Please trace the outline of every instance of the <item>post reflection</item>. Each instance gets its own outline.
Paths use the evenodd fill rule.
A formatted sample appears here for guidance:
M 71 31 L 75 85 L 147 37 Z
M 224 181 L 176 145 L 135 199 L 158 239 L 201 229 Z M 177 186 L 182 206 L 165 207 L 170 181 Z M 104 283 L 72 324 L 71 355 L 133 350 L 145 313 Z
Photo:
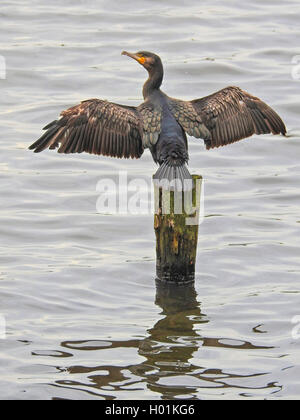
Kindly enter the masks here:
M 161 308 L 162 318 L 157 321 L 153 327 L 147 330 L 147 337 L 137 340 L 102 342 L 98 340 L 92 342 L 86 341 L 77 342 L 66 341 L 61 343 L 62 347 L 67 350 L 70 356 L 70 350 L 75 350 L 99 352 L 99 359 L 101 359 L 101 350 L 116 349 L 123 351 L 130 348 L 136 348 L 138 353 L 143 359 L 142 363 L 120 367 L 105 363 L 95 366 L 70 366 L 66 369 L 69 375 L 68 379 L 56 381 L 55 386 L 80 389 L 92 395 L 98 395 L 108 399 L 113 398 L 117 395 L 121 398 L 124 391 L 135 384 L 137 389 L 145 387 L 159 398 L 173 398 L 177 395 L 187 394 L 192 398 L 191 387 L 174 387 L 166 386 L 160 383 L 163 378 L 180 374 L 191 373 L 195 368 L 189 362 L 194 352 L 198 350 L 201 341 L 197 331 L 197 324 L 207 322 L 207 318 L 201 312 L 195 288 L 193 284 L 182 286 L 168 285 L 157 282 L 155 304 Z M 74 379 L 86 375 L 88 380 L 82 382 Z
M 164 385 L 164 378 L 193 372 L 197 368 L 190 363 L 193 353 L 197 351 L 201 342 L 198 329 L 197 324 L 205 323 L 209 322 L 206 316 L 201 313 L 200 304 L 197 300 L 197 295 L 194 284 L 182 285 L 166 284 L 156 281 L 156 295 L 155 304 L 161 308 L 163 317 L 152 328 L 148 330 L 149 337 L 141 342 L 139 348 L 139 353 L 147 358 L 145 364 L 153 371 L 148 371 L 148 385 L 150 389 L 161 394 L 165 398 L 173 398 L 177 395 L 183 396 L 185 394 L 191 395 L 192 390 L 191 387 L 180 387 Z
M 189 360 L 192 356 L 193 352 L 198 349 L 199 336 L 195 327 L 198 323 L 209 322 L 201 312 L 200 305 L 197 300 L 197 296 L 194 285 L 180 286 L 157 283 L 156 296 L 155 302 L 162 310 L 161 314 L 163 316 L 148 332 L 150 337 L 141 342 L 140 352 L 147 356 L 148 360 L 152 366 L 160 367 L 168 366 L 168 371 L 182 369 L 190 367 Z M 145 345 L 152 348 L 152 352 L 145 351 Z

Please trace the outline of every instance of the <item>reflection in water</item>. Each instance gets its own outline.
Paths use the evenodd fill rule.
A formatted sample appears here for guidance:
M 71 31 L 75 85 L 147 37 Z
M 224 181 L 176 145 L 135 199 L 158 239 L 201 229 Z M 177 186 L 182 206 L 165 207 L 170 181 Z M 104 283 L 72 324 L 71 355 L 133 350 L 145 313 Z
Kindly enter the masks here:
M 7 321 L 7 340 L 0 340 L 0 398 L 82 398 L 94 396 L 98 398 L 236 398 L 242 395 L 269 398 L 283 383 L 284 389 L 275 396 L 282 398 L 299 398 L 300 372 L 299 341 L 292 340 L 292 319 L 300 313 L 299 275 L 300 177 L 299 153 L 300 149 L 299 84 L 290 75 L 298 65 L 290 61 L 299 54 L 299 0 L 276 1 L 228 2 L 217 0 L 110 2 L 101 0 L 52 2 L 7 0 L 1 3 L 1 55 L 5 55 L 9 69 L 6 80 L 1 80 L 0 193 L 2 199 L 0 211 L 0 312 Z M 283 116 L 293 138 L 255 137 L 206 153 L 202 141 L 189 139 L 190 170 L 202 173 L 207 180 L 205 198 L 206 217 L 200 228 L 197 273 L 198 295 L 185 304 L 181 290 L 172 297 L 159 287 L 155 306 L 153 284 L 155 242 L 152 216 L 127 214 L 103 215 L 96 214 L 97 182 L 105 177 L 117 182 L 120 172 L 128 171 L 128 199 L 135 197 L 134 179 L 150 180 L 154 167 L 150 152 L 134 162 L 78 154 L 72 157 L 49 152 L 38 157 L 26 151 L 51 116 L 85 98 L 97 97 L 134 106 L 141 102 L 141 85 L 145 80 L 145 72 L 120 56 L 121 49 L 142 48 L 158 52 L 164 58 L 167 75 L 165 88 L 172 96 L 188 99 L 204 96 L 232 83 L 258 95 Z M 118 182 L 121 202 L 127 194 Z M 146 193 L 140 204 L 145 209 Z M 258 348 L 257 344 L 275 349 Z
M 225 338 L 209 338 L 201 336 L 200 325 L 209 322 L 208 316 L 202 314 L 194 286 L 168 286 L 157 283 L 156 303 L 162 310 L 163 317 L 148 331 L 148 336 L 142 340 L 135 339 L 124 341 L 66 341 L 61 343 L 62 347 L 69 350 L 65 353 L 70 355 L 70 350 L 85 352 L 98 352 L 97 360 L 101 360 L 101 351 L 109 349 L 117 349 L 122 355 L 127 350 L 134 348 L 144 359 L 141 363 L 124 366 L 113 366 L 109 364 L 101 364 L 97 366 L 70 366 L 66 368 L 58 368 L 62 373 L 67 371 L 70 379 L 56 381 L 54 386 L 71 388 L 87 392 L 90 395 L 100 396 L 106 399 L 122 398 L 123 391 L 151 391 L 151 395 L 163 399 L 186 398 L 199 398 L 199 388 L 229 388 L 228 379 L 247 378 L 264 375 L 264 373 L 260 373 L 246 376 L 228 373 L 218 369 L 209 369 L 192 364 L 191 361 L 199 349 L 204 346 L 240 349 L 265 349 L 269 348 L 255 346 L 248 342 L 229 340 Z M 273 388 L 275 393 L 281 388 L 272 382 L 258 389 Z M 176 379 L 185 377 L 184 384 Z M 71 380 L 74 376 L 78 380 Z M 242 389 L 252 389 L 240 387 L 235 386 Z
M 149 367 L 148 383 L 151 390 L 160 393 L 163 397 L 168 398 L 176 397 L 176 395 L 191 395 L 191 389 L 189 386 L 181 387 L 166 386 L 159 383 L 161 378 L 167 377 L 180 374 L 191 373 L 197 368 L 188 363 L 192 357 L 194 352 L 198 350 L 200 337 L 195 327 L 197 324 L 209 322 L 201 312 L 200 305 L 197 300 L 197 295 L 193 284 L 178 286 L 164 284 L 157 282 L 156 304 L 162 308 L 162 314 L 164 317 L 156 323 L 152 329 L 148 330 L 149 337 L 140 344 L 140 353 L 147 357 L 146 365 Z

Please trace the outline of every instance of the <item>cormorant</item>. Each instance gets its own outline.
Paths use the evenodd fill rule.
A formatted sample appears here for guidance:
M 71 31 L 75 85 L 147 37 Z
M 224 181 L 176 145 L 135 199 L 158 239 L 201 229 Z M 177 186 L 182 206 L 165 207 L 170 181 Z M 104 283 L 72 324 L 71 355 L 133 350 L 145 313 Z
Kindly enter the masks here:
M 269 133 L 286 135 L 285 125 L 277 113 L 264 102 L 235 86 L 230 86 L 203 98 L 185 101 L 169 97 L 160 88 L 163 78 L 163 67 L 160 57 L 153 53 L 145 51 L 134 53 L 123 51 L 121 55 L 127 55 L 142 65 L 148 72 L 149 76 L 143 87 L 144 102 L 136 107 L 122 105 L 99 99 L 89 99 L 62 112 L 60 118 L 52 122 L 45 127 L 46 132 L 29 148 L 39 153 L 47 148 L 52 149 L 58 148 L 58 153 L 79 153 L 83 152 L 121 158 L 140 158 L 145 148 L 150 148 L 154 161 L 160 165 L 154 178 L 171 180 L 175 178 L 186 179 L 191 177 L 185 165 L 188 159 L 187 135 L 203 139 L 207 149 L 211 149 L 238 141 L 251 135 Z

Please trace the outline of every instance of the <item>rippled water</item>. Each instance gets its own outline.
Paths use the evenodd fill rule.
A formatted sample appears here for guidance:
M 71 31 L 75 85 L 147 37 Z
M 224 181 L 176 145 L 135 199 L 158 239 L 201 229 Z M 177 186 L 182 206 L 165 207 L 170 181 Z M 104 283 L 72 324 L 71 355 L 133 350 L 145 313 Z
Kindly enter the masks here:
M 1 1 L 0 12 L 0 53 L 7 62 L 7 78 L 1 81 L 0 122 L 0 184 L 1 198 L 0 221 L 0 314 L 6 318 L 7 336 L 0 341 L 0 398 L 140 399 L 175 398 L 299 398 L 300 355 L 296 326 L 291 320 L 300 313 L 299 277 L 300 169 L 299 81 L 292 79 L 293 57 L 300 54 L 299 0 L 238 2 L 206 1 L 146 1 L 134 2 L 74 1 L 16 1 Z M 128 171 L 132 178 L 141 177 L 149 181 L 155 168 L 148 152 L 138 161 L 124 161 L 86 155 L 63 156 L 50 151 L 35 155 L 26 149 L 40 134 L 42 126 L 55 118 L 59 111 L 92 96 L 132 105 L 141 102 L 141 87 L 146 75 L 140 67 L 119 53 L 123 50 L 145 49 L 159 53 L 165 65 L 164 89 L 169 95 L 185 99 L 204 96 L 228 85 L 237 85 L 260 97 L 274 107 L 284 119 L 289 130 L 289 137 L 257 136 L 225 148 L 207 152 L 200 140 L 190 139 L 190 169 L 205 178 L 205 218 L 200 230 L 195 288 L 169 290 L 155 285 L 155 243 L 152 215 L 116 215 L 96 213 L 96 183 L 103 177 L 115 177 L 119 170 Z

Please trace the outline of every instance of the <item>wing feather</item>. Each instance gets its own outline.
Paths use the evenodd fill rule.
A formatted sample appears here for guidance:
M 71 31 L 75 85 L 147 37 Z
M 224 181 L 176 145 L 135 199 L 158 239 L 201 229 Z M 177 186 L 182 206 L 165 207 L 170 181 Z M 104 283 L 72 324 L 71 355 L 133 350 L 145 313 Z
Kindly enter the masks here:
M 143 117 L 135 107 L 130 107 L 112 103 L 107 101 L 96 99 L 90 99 L 68 109 L 61 113 L 61 118 L 52 122 L 45 127 L 46 132 L 33 144 L 29 148 L 39 153 L 47 148 L 53 149 L 58 147 L 58 153 L 78 153 L 85 152 L 98 155 L 100 154 L 114 157 L 139 158 L 142 154 L 144 149 L 143 142 Z
M 265 103 L 258 98 L 253 96 L 237 87 L 230 86 L 204 98 L 187 101 L 183 101 L 172 98 L 169 98 L 169 107 L 174 116 L 188 134 L 195 137 L 204 139 L 207 149 L 226 145 L 250 136 L 254 134 L 264 134 L 269 133 L 286 135 L 286 129 L 282 120 L 276 112 Z

